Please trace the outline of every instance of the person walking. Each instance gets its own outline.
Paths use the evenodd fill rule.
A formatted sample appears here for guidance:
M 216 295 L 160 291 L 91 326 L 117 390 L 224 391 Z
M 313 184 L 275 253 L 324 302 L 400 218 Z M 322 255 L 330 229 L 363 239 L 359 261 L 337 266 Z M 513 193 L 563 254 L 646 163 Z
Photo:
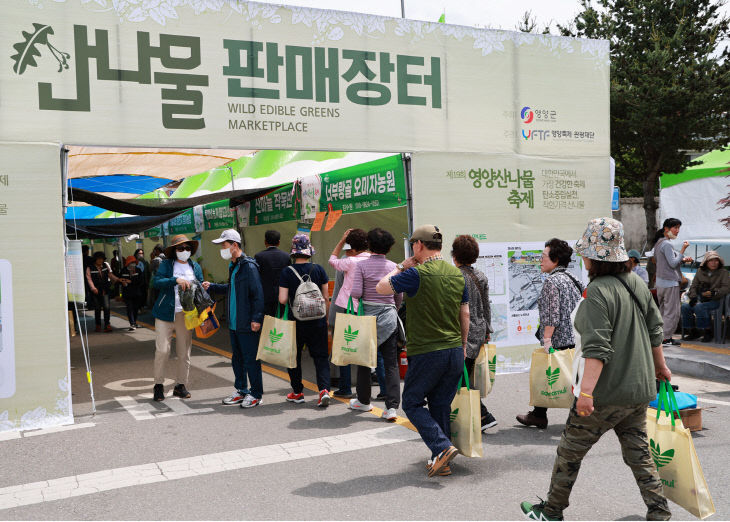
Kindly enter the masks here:
M 522 502 L 521 511 L 530 520 L 561 520 L 584 457 L 606 432 L 613 430 L 620 443 L 624 462 L 630 467 L 647 508 L 647 520 L 668 520 L 671 516 L 659 477 L 649 449 L 646 420 L 649 402 L 656 396 L 656 379 L 669 381 L 672 375 L 665 362 L 662 349 L 662 320 L 648 287 L 625 265 L 628 258 L 624 245 L 622 223 L 610 218 L 597 218 L 590 222 L 586 231 L 575 247 L 583 258 L 590 277 L 586 298 L 577 310 L 574 326 L 580 335 L 585 366 L 579 386 L 558 446 L 547 499 L 538 503 Z
M 655 237 L 654 254 L 656 265 L 656 284 L 658 302 L 664 324 L 664 336 L 663 345 L 681 345 L 681 341 L 673 339 L 673 335 L 679 323 L 681 310 L 680 289 L 682 279 L 681 264 L 687 262 L 692 263 L 692 257 L 685 257 L 684 253 L 690 244 L 686 240 L 683 244 L 680 252 L 676 252 L 669 241 L 676 239 L 682 223 L 678 218 L 668 218 L 663 223 L 662 228 L 658 230 Z
M 490 305 L 488 280 L 485 274 L 473 266 L 479 255 L 479 245 L 472 236 L 463 235 L 456 237 L 452 245 L 452 256 L 455 266 L 461 270 L 467 286 L 469 297 L 469 334 L 466 346 L 466 356 L 465 360 L 470 382 L 474 382 L 474 368 L 480 349 L 489 339 L 492 332 L 491 323 L 491 309 Z M 482 431 L 497 425 L 497 421 L 481 400 L 480 405 Z
M 228 284 L 213 284 L 205 281 L 202 287 L 214 294 L 225 294 L 228 298 L 229 329 L 232 351 L 232 363 L 235 391 L 221 402 L 226 405 L 240 404 L 241 408 L 252 408 L 261 405 L 263 393 L 263 382 L 261 362 L 256 358 L 261 328 L 264 316 L 264 295 L 257 264 L 255 260 L 245 255 L 242 249 L 241 235 L 234 229 L 223 230 L 219 239 L 211 240 L 215 244 L 220 245 L 220 254 L 223 259 L 230 261 Z M 250 384 L 250 390 L 247 385 L 247 377 Z
M 106 257 L 103 251 L 96 251 L 93 256 L 91 263 L 86 269 L 86 279 L 92 297 L 91 301 L 95 311 L 95 332 L 102 332 L 101 314 L 103 310 L 104 326 L 103 331 L 108 333 L 113 331 L 110 322 L 110 294 L 112 290 L 111 283 L 117 283 L 121 281 L 112 271 L 110 266 L 106 261 Z
M 170 246 L 165 250 L 166 259 L 161 263 L 152 285 L 160 291 L 153 309 L 155 320 L 156 340 L 155 347 L 153 400 L 164 401 L 164 375 L 165 365 L 169 357 L 173 333 L 175 334 L 177 357 L 176 383 L 172 395 L 185 399 L 192 397 L 186 387 L 189 374 L 191 349 L 192 345 L 192 331 L 186 328 L 183 310 L 178 289 L 189 290 L 193 281 L 203 282 L 202 268 L 189 258 L 197 251 L 199 241 L 191 240 L 182 234 L 172 237 Z
M 426 474 L 430 476 L 451 474 L 449 463 L 459 451 L 452 445 L 450 438 L 450 422 L 451 404 L 456 394 L 459 379 L 464 370 L 464 359 L 469 327 L 468 292 L 464 278 L 459 269 L 443 260 L 441 253 L 443 239 L 440 230 L 435 225 L 423 225 L 415 229 L 410 239 L 414 255 L 406 259 L 377 283 L 376 290 L 380 295 L 391 295 L 402 292 L 406 294 L 406 329 L 408 337 L 408 365 L 402 397 L 404 411 L 431 452 Z
M 278 303 L 279 283 L 282 270 L 291 264 L 290 256 L 279 248 L 281 234 L 275 230 L 269 230 L 265 232 L 264 240 L 265 242 L 265 250 L 258 252 L 254 257 L 257 264 L 263 289 L 264 301 L 264 315 L 275 316 Z
M 327 407 L 331 400 L 329 392 L 330 382 L 327 323 L 325 314 L 322 318 L 307 320 L 296 319 L 290 309 L 290 320 L 296 320 L 296 342 L 297 346 L 296 367 L 288 369 L 292 391 L 285 397 L 288 402 L 301 403 L 305 401 L 303 391 L 301 361 L 303 348 L 306 344 L 315 366 L 317 384 L 319 392 L 317 406 Z M 306 276 L 319 288 L 326 307 L 328 304 L 328 277 L 323 267 L 310 261 L 315 252 L 308 236 L 304 233 L 293 236 L 291 253 L 294 263 L 281 272 L 279 292 L 279 302 L 283 305 L 293 303 L 297 290 Z
M 398 310 L 402 301 L 402 294 L 382 295 L 376 291 L 376 286 L 381 279 L 395 269 L 397 265 L 385 258 L 396 241 L 390 233 L 380 228 L 374 228 L 367 233 L 367 245 L 370 255 L 357 263 L 352 269 L 353 273 L 352 285 L 350 290 L 353 300 L 363 301 L 363 314 L 376 317 L 377 333 L 377 349 L 384 362 L 385 378 L 385 409 L 381 416 L 388 421 L 395 421 L 397 417 L 397 409 L 400 403 L 400 379 L 398 363 L 397 341 L 399 325 Z M 349 408 L 359 411 L 371 411 L 373 407 L 370 403 L 371 397 L 371 369 L 364 366 L 357 366 L 357 397 L 350 400 Z
M 125 260 L 124 267 L 121 272 L 122 283 L 122 296 L 126 306 L 128 320 L 130 324 L 129 331 L 133 331 L 138 328 L 137 321 L 139 310 L 145 295 L 145 284 L 142 274 L 138 271 L 136 266 L 137 260 L 134 256 L 128 256 Z
M 638 276 L 648 285 L 649 283 L 649 275 L 646 269 L 640 265 L 640 254 L 636 249 L 632 249 L 628 251 L 629 260 L 628 263 L 631 270 L 633 272 Z
M 710 250 L 705 253 L 703 261 L 693 280 L 688 293 L 689 302 L 681 305 L 681 312 L 684 335 L 683 340 L 694 340 L 702 337 L 702 342 L 711 342 L 714 336 L 710 320 L 710 313 L 719 309 L 724 299 L 730 292 L 730 273 L 724 269 L 724 261 L 715 250 Z
M 153 287 L 152 283 L 161 263 L 165 258 L 163 246 L 160 244 L 156 244 L 153 249 L 150 255 L 150 261 L 149 265 L 150 271 L 150 281 L 148 285 L 149 290 L 147 302 L 150 308 L 153 306 L 159 293 L 159 290 Z
M 567 270 L 573 250 L 564 240 L 554 238 L 545 243 L 545 247 L 541 257 L 541 272 L 547 275 L 538 300 L 539 320 L 540 324 L 536 335 L 546 353 L 552 348 L 557 351 L 575 348 L 575 339 L 570 318 L 572 312 L 580 300 L 584 289 L 582 283 L 570 274 Z M 548 428 L 547 408 L 534 407 L 532 411 L 516 417 L 517 421 L 526 426 L 535 426 L 540 429 Z
M 145 289 L 149 288 L 151 284 L 152 280 L 152 276 L 149 263 L 144 257 L 144 250 L 140 248 L 135 251 L 134 256 L 137 260 L 137 271 L 142 275 Z M 146 305 L 146 298 L 140 304 L 140 309 Z
M 333 291 L 333 298 L 334 314 L 345 312 L 353 285 L 354 269 L 360 262 L 368 258 L 370 254 L 367 250 L 367 233 L 361 229 L 347 229 L 335 247 L 329 259 L 329 263 L 338 273 L 342 273 L 342 282 L 335 296 Z M 351 369 L 349 365 L 340 367 L 340 376 L 338 389 L 332 395 L 342 398 L 352 398 L 351 379 Z M 348 248 L 345 257 L 340 258 L 341 253 L 346 244 Z M 355 309 L 357 309 L 358 303 L 356 299 L 352 301 Z

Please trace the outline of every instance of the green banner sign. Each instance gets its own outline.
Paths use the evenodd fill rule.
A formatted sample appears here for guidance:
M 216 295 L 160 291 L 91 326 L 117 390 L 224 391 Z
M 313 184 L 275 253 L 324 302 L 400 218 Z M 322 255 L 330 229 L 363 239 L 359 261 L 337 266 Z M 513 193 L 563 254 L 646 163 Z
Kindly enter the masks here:
M 235 226 L 235 218 L 234 211 L 229 206 L 229 200 L 224 200 L 214 203 L 208 204 L 203 207 L 205 225 L 205 230 L 223 229 L 234 228 Z
M 179 234 L 186 234 L 195 233 L 195 226 L 193 209 L 190 209 L 177 216 L 168 222 L 168 230 L 170 235 Z
M 280 222 L 289 221 L 297 219 L 295 213 L 293 185 L 289 184 L 265 196 L 258 198 L 251 202 L 249 225 L 259 225 Z
M 407 199 L 403 164 L 400 154 L 389 157 L 327 173 L 322 176 L 322 190 L 320 198 L 320 211 L 335 210 L 342 210 L 345 214 L 398 207 L 406 205 Z

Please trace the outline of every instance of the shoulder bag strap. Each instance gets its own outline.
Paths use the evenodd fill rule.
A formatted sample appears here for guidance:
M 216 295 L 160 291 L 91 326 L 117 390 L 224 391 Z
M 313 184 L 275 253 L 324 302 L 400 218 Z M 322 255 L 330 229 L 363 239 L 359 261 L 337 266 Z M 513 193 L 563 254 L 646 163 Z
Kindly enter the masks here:
M 571 274 L 566 270 L 564 273 L 567 276 L 572 280 L 576 287 L 580 295 L 581 294 L 582 296 L 583 289 L 581 285 L 577 279 Z
M 635 294 L 624 280 L 618 276 L 614 274 L 611 275 L 616 278 L 627 290 L 638 307 L 644 318 L 646 318 L 646 314 L 641 305 L 636 295 Z
M 297 277 L 300 281 L 301 283 L 305 283 L 303 279 L 292 265 L 289 265 L 289 267 L 292 271 Z

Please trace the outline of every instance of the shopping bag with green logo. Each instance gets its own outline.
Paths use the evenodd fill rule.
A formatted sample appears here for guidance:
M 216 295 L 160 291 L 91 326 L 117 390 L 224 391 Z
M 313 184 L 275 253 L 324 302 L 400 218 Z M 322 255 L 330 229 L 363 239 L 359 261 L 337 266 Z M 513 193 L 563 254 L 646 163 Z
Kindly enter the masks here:
M 558 350 L 552 350 L 548 354 L 541 347 L 533 351 L 530 370 L 530 405 L 547 408 L 571 408 L 574 398 L 572 391 L 572 369 L 574 353 L 574 349 Z
M 277 306 L 277 310 L 276 317 L 266 315 L 262 326 L 257 355 L 258 360 L 282 367 L 289 368 L 296 368 L 296 322 L 287 320 L 289 308 L 288 303 L 284 309 L 283 319 L 280 313 L 280 306 Z
M 693 442 L 690 430 L 683 426 L 671 386 L 667 381 L 660 383 L 659 401 L 656 410 L 649 408 L 647 412 L 647 432 L 649 439 L 650 451 L 662 483 L 665 496 L 702 520 L 716 512 Z M 660 417 L 663 408 L 666 415 Z
M 352 364 L 373 368 L 377 366 L 377 334 L 376 317 L 363 315 L 363 306 L 361 300 L 356 314 L 354 308 L 352 298 L 350 298 L 345 313 L 336 313 L 332 345 L 332 365 L 345 366 Z
M 496 371 L 496 345 L 492 344 L 486 344 L 481 347 L 478 355 L 475 361 L 474 372 L 474 389 L 479 390 L 481 397 L 486 397 L 492 390 L 494 383 Z
M 463 377 L 460 379 L 455 397 L 451 405 L 450 423 L 451 437 L 452 442 L 462 455 L 469 457 L 483 457 L 480 408 L 480 394 L 478 390 L 471 389 L 465 365 Z M 466 387 L 462 387 L 465 382 Z

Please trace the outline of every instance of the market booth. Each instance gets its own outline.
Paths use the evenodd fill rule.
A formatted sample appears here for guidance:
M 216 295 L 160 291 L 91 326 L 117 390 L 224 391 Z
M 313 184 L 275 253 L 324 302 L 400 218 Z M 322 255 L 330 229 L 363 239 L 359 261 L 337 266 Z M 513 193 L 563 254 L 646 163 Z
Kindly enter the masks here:
M 325 212 L 323 227 L 340 210 L 344 211 L 331 231 L 313 232 L 315 246 L 326 255 L 344 228 L 356 223 L 365 228 L 389 213 L 406 226 L 435 222 L 444 232 L 447 251 L 452 238 L 463 233 L 475 236 L 483 249 L 478 266 L 489 274 L 492 300 L 502 334 L 498 342 L 498 370 L 523 369 L 534 345 L 536 310 L 531 296 L 540 287 L 532 254 L 551 236 L 577 240 L 590 218 L 610 214 L 609 111 L 609 42 L 463 27 L 358 14 L 242 2 L 213 4 L 203 11 L 180 5 L 172 18 L 151 5 L 117 3 L 102 11 L 82 0 L 61 3 L 45 2 L 42 10 L 19 2 L 5 7 L 2 40 L 13 64 L 0 70 L 0 122 L 0 262 L 2 341 L 0 356 L 0 430 L 28 429 L 73 422 L 69 371 L 64 254 L 66 250 L 64 219 L 69 201 L 102 202 L 105 210 L 149 218 L 183 213 L 225 199 L 249 206 L 247 227 L 243 222 L 249 253 L 256 250 L 266 226 L 277 225 L 285 239 L 302 220 L 314 226 L 318 212 Z M 99 195 L 85 189 L 67 190 L 70 146 L 170 149 L 289 150 L 307 160 L 308 151 L 360 151 L 388 157 L 410 154 L 410 167 L 405 194 L 407 205 L 349 215 L 356 196 L 343 191 L 344 197 L 314 204 L 309 217 L 272 223 L 252 223 L 276 212 L 261 201 L 275 185 L 239 185 L 235 175 L 227 188 L 226 174 L 193 177 L 212 168 L 233 171 L 231 160 L 243 162 L 242 172 L 258 159 L 245 154 L 186 174 L 181 197 L 143 199 Z M 301 179 L 302 195 L 311 196 L 302 175 L 282 181 L 281 187 Z M 333 190 L 323 178 L 319 190 L 332 196 Z

